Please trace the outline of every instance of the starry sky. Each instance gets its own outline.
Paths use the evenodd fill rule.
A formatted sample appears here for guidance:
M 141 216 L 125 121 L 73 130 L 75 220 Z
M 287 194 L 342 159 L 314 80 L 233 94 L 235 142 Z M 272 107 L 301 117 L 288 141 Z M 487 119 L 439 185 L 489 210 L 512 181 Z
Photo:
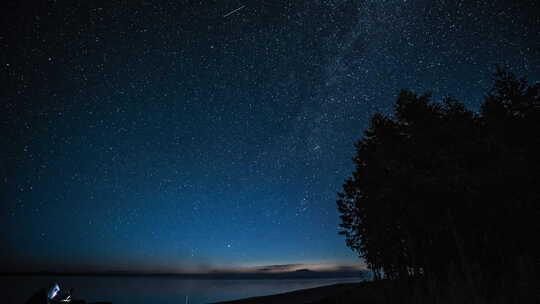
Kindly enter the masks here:
M 346 247 L 344 238 L 337 234 L 339 221 L 335 195 L 353 168 L 354 142 L 360 138 L 374 112 L 390 113 L 400 88 L 433 92 L 435 99 L 451 95 L 477 111 L 490 85 L 497 64 L 536 82 L 540 77 L 540 25 L 538 1 L 317 0 L 305 1 L 252 0 L 184 1 L 108 1 L 100 6 L 84 1 L 4 1 L 0 34 L 1 115 L 0 212 L 0 271 L 98 271 L 113 270 L 182 272 L 254 267 L 263 265 L 302 264 L 329 267 L 362 265 L 356 254 Z

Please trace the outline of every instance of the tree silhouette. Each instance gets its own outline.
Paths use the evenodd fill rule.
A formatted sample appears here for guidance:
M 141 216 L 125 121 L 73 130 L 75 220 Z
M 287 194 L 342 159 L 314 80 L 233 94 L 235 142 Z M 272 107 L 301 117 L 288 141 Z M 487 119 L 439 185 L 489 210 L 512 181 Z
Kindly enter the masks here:
M 540 246 L 536 240 L 540 231 L 540 84 L 529 86 L 527 81 L 499 68 L 495 74 L 494 88 L 487 94 L 479 114 L 468 110 L 458 101 L 448 98 L 439 103 L 433 103 L 429 94 L 419 95 L 407 90 L 401 90 L 396 103 L 394 118 L 375 113 L 362 139 L 356 143 L 355 171 L 345 182 L 337 202 L 342 224 L 340 233 L 345 235 L 347 245 L 361 256 L 377 277 L 403 282 L 414 281 L 419 291 L 409 299 L 425 298 L 428 303 L 460 294 L 470 302 L 511 303 L 523 302 L 535 298 L 533 284 L 538 281 Z

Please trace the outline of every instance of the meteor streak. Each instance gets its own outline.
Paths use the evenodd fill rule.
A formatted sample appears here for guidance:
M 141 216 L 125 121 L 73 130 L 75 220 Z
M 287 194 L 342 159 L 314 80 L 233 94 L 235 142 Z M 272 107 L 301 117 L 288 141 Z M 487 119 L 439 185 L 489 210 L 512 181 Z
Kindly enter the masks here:
M 245 5 L 242 5 L 242 6 L 236 9 L 231 11 L 223 16 L 224 18 L 227 17 L 232 14 L 239 11 L 245 7 Z

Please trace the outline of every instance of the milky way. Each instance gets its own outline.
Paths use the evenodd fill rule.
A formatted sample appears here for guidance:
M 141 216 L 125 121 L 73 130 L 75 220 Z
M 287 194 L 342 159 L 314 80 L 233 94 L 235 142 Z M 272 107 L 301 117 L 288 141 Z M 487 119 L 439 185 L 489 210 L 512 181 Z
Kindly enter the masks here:
M 33 6 L 4 3 L 1 35 L 2 112 L 1 257 L 3 270 L 98 270 L 173 271 L 283 264 L 361 265 L 361 261 L 345 245 L 344 238 L 337 234 L 339 222 L 335 199 L 343 181 L 352 171 L 353 146 L 375 112 L 390 113 L 400 88 L 432 92 L 436 100 L 450 94 L 476 110 L 491 85 L 491 75 L 498 64 L 535 82 L 540 78 L 539 17 L 534 14 L 540 7 L 535 1 L 400 1 L 335 1 L 231 1 L 113 2 L 101 7 L 74 1 Z

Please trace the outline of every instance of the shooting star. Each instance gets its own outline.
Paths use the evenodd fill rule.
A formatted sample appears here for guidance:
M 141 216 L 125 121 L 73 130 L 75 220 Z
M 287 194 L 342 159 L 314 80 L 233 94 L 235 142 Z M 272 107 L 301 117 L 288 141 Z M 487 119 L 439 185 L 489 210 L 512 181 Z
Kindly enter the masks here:
M 242 6 L 236 9 L 229 12 L 222 17 L 225 18 L 234 13 L 239 11 L 245 7 L 245 5 L 242 5 Z

